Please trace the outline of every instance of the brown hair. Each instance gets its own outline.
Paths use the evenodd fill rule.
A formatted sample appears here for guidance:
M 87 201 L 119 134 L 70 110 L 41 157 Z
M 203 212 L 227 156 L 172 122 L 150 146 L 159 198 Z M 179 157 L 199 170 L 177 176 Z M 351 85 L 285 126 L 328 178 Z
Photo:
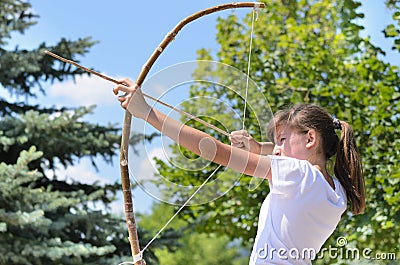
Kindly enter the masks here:
M 283 125 L 287 125 L 301 132 L 306 132 L 310 129 L 314 129 L 320 135 L 322 144 L 322 150 L 324 153 L 327 160 L 336 154 L 336 159 L 334 167 L 334 173 L 346 191 L 347 198 L 351 205 L 351 209 L 354 214 L 358 214 L 362 213 L 365 207 L 365 187 L 361 161 L 360 155 L 356 144 L 352 128 L 348 123 L 334 119 L 321 107 L 311 104 L 299 104 L 289 108 L 279 111 L 274 115 L 274 119 L 269 124 L 267 130 L 267 136 L 273 142 L 275 133 L 277 127 Z M 341 133 L 340 140 L 334 129 L 340 129 Z

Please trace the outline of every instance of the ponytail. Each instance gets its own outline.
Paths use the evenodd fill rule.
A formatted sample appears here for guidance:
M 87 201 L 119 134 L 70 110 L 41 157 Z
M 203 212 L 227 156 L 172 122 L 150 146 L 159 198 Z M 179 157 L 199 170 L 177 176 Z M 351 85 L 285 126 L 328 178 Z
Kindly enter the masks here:
M 341 136 L 338 145 L 337 144 L 336 160 L 334 167 L 334 172 L 346 192 L 347 198 L 351 205 L 352 214 L 359 214 L 363 212 L 365 208 L 365 186 L 361 162 L 361 158 L 357 148 L 352 129 L 349 124 L 343 121 L 340 121 Z

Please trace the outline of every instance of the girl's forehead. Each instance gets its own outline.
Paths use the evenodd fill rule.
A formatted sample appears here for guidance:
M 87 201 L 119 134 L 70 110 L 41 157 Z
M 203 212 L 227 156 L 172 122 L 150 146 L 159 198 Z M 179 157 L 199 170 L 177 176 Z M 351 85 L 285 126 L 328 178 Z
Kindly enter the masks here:
M 280 124 L 282 125 L 278 125 L 276 128 L 276 135 L 279 135 L 287 133 L 290 131 L 290 126 L 288 126 L 285 124 Z
M 275 131 L 273 137 L 275 139 L 270 139 L 274 142 L 276 142 L 281 136 L 286 134 L 288 133 L 288 129 L 286 124 L 280 124 L 282 125 L 277 125 L 275 129 Z

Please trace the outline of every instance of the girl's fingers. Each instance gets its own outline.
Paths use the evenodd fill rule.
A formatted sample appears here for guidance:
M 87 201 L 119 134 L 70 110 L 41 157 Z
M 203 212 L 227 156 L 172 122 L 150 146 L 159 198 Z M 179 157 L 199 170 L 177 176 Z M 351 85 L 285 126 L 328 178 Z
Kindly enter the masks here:
M 240 131 L 235 131 L 231 132 L 231 135 L 236 135 L 249 136 L 248 132 L 245 130 L 238 130 Z
M 245 136 L 241 135 L 232 135 L 231 133 L 230 140 L 233 142 L 243 142 L 245 140 Z
M 113 90 L 114 94 L 116 95 L 121 91 L 127 93 L 129 93 L 136 90 L 136 88 L 130 87 L 120 84 L 121 85 L 116 86 Z
M 247 131 L 247 130 L 242 129 L 242 130 L 239 131 L 241 135 L 246 136 L 244 137 L 249 137 L 249 135 Z
M 123 108 L 127 109 L 132 100 L 134 100 L 135 108 L 132 114 L 136 117 L 140 117 L 144 118 L 144 111 L 148 110 L 149 108 L 143 97 L 143 94 L 141 93 L 140 86 L 128 79 L 123 79 L 118 81 L 119 83 L 113 88 L 113 93 L 118 96 L 117 99 L 120 103 Z M 124 93 L 119 95 L 120 91 Z
M 116 95 L 120 92 L 131 93 L 136 91 L 139 86 L 135 83 L 129 79 L 121 79 L 120 81 L 119 79 L 120 84 L 117 85 L 113 90 L 114 94 Z
M 125 96 L 120 96 L 117 98 L 121 105 L 124 109 L 128 109 L 126 108 L 128 107 L 131 97 L 130 95 L 132 94 L 128 94 Z
M 240 131 L 233 131 L 230 133 L 232 136 L 237 135 L 241 135 Z
M 133 81 L 127 78 L 122 79 L 118 80 L 118 82 L 127 86 L 134 86 L 135 84 Z
M 243 141 L 243 139 L 239 139 L 234 137 L 231 137 L 230 141 L 235 144 L 238 143 L 244 142 Z
M 133 94 L 137 91 L 132 91 L 134 92 L 130 92 L 126 93 L 123 95 L 118 96 L 118 99 L 119 101 L 130 100 L 131 97 L 132 99 Z
M 127 101 L 125 101 L 121 103 L 121 106 L 125 109 L 127 109 L 129 104 L 129 102 Z
M 119 96 L 118 99 L 118 101 L 122 103 L 123 102 L 127 99 L 123 96 Z
M 244 148 L 246 146 L 244 137 L 241 135 L 237 135 L 233 137 L 230 137 L 231 145 L 239 148 Z

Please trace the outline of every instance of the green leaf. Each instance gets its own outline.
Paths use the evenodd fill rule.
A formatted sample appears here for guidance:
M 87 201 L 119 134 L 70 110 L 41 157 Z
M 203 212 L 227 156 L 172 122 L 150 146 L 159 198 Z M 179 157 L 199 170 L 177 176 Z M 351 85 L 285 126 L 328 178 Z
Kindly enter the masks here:
M 399 36 L 399 30 L 392 24 L 391 24 L 387 26 L 383 32 L 384 32 L 386 38 L 392 37 L 396 37 Z

